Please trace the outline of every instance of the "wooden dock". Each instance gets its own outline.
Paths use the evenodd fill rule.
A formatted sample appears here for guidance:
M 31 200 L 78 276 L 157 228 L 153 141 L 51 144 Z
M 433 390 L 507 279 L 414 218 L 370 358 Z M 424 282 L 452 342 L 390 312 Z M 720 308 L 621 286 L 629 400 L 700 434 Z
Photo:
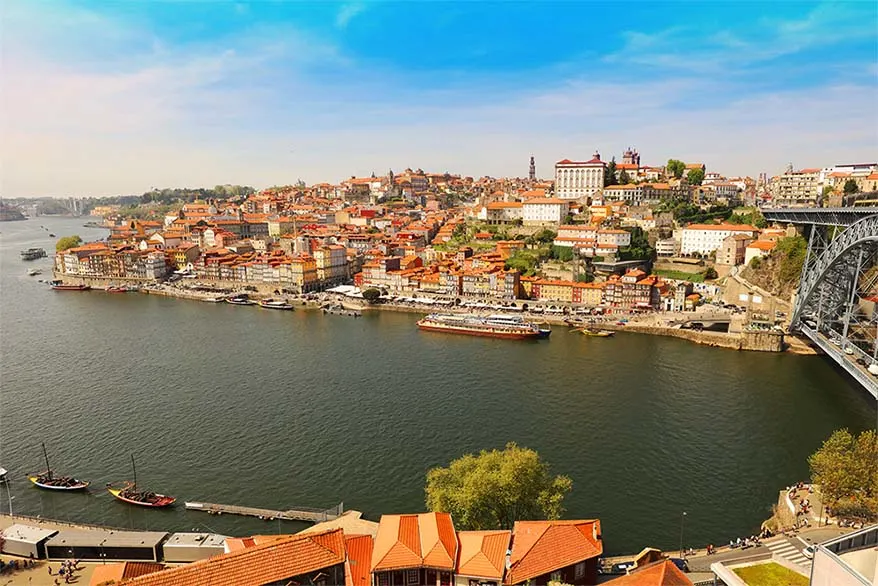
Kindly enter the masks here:
M 251 507 L 199 502 L 185 502 L 185 509 L 202 511 L 212 514 L 230 514 L 257 517 L 268 521 L 279 520 L 300 521 L 316 523 L 334 520 L 343 514 L 343 503 L 327 510 L 312 508 L 300 507 L 282 511 Z

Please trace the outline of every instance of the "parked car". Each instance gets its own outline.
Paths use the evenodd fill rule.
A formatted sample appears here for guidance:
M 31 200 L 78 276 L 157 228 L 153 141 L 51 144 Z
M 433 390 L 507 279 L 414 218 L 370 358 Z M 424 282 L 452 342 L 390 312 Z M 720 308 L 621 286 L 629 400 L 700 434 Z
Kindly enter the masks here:
M 676 565 L 681 571 L 685 572 L 689 572 L 690 570 L 687 560 L 683 558 L 670 558 L 670 561 Z
M 612 573 L 619 574 L 625 574 L 630 569 L 634 569 L 635 565 L 633 561 L 628 561 L 617 563 L 612 565 L 611 569 Z

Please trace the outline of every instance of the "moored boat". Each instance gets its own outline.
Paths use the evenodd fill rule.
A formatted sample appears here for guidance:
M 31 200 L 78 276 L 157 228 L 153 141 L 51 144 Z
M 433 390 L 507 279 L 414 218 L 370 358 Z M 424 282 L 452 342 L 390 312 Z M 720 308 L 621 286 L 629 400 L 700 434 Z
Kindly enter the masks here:
M 89 486 L 89 482 L 77 479 L 71 476 L 56 475 L 49 464 L 46 448 L 44 442 L 42 445 L 46 466 L 46 471 L 34 474 L 29 474 L 27 477 L 35 486 L 46 489 L 67 491 L 82 490 Z
M 418 327 L 423 330 L 509 339 L 536 339 L 547 338 L 551 333 L 551 329 L 526 320 L 519 316 L 492 315 L 485 317 L 449 314 L 431 314 L 417 322 Z
M 23 260 L 34 260 L 48 256 L 46 252 L 43 248 L 30 248 L 26 250 L 20 251 L 20 255 Z
M 109 293 L 126 293 L 130 290 L 125 286 L 109 286 L 105 288 L 105 291 Z
M 294 306 L 286 301 L 280 300 L 270 299 L 270 298 L 261 301 L 258 303 L 260 307 L 272 309 L 287 310 L 293 310 Z
M 57 280 L 50 283 L 52 289 L 59 291 L 86 291 L 91 289 L 91 287 L 87 285 L 80 285 L 64 284 L 61 280 Z
M 233 297 L 227 298 L 224 300 L 228 303 L 235 305 L 253 305 L 255 302 L 251 300 L 245 295 L 238 295 Z
M 614 335 L 614 331 L 607 330 L 603 330 L 588 328 L 582 328 L 577 330 L 584 335 L 588 336 L 599 337 L 609 337 Z
M 107 491 L 114 497 L 127 503 L 139 506 L 158 508 L 170 506 L 176 501 L 175 497 L 137 489 L 136 468 L 133 456 L 131 457 L 134 479 L 133 481 L 127 481 L 115 486 L 111 483 L 107 483 Z

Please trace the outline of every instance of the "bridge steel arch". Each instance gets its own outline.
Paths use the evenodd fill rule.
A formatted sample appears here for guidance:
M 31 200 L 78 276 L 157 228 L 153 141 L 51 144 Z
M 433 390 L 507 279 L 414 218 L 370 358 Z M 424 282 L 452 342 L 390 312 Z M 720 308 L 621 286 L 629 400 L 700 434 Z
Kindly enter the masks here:
M 825 232 L 815 229 L 811 231 L 807 253 L 796 300 L 790 321 L 790 329 L 799 331 L 809 337 L 878 399 L 878 379 L 866 370 L 869 364 L 878 363 L 878 303 L 864 304 L 862 300 L 874 296 L 878 287 L 878 213 L 858 220 L 830 239 L 825 238 Z

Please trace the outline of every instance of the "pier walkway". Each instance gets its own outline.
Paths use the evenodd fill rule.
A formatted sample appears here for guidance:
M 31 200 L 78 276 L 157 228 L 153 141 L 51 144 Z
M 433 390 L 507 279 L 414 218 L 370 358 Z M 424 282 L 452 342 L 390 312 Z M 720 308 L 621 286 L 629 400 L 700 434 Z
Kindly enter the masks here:
M 188 510 L 195 510 L 207 512 L 211 514 L 230 514 L 256 517 L 267 520 L 281 520 L 302 521 L 316 523 L 335 520 L 344 513 L 343 502 L 329 509 L 321 509 L 302 507 L 294 508 L 282 511 L 251 507 L 199 502 L 186 502 L 184 507 Z

